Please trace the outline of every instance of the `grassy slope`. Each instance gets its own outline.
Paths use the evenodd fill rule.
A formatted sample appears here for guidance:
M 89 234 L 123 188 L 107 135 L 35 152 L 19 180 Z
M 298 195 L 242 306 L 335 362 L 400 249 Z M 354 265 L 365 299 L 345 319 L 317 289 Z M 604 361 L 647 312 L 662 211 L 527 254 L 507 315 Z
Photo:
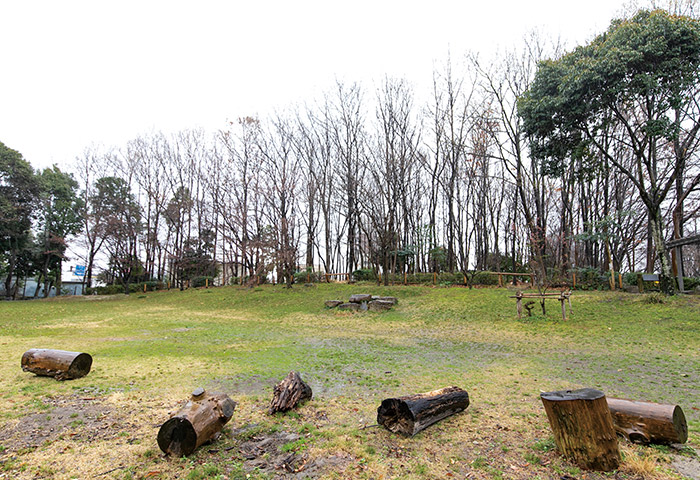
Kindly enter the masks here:
M 692 443 L 698 445 L 700 429 L 700 303 L 697 297 L 674 298 L 661 305 L 645 303 L 643 296 L 608 293 L 576 293 L 571 318 L 562 323 L 557 302 L 550 302 L 548 315 L 517 322 L 514 303 L 506 290 L 482 289 L 325 285 L 315 288 L 296 287 L 290 291 L 270 286 L 249 290 L 234 288 L 163 292 L 123 297 L 0 303 L 0 401 L 0 411 L 6 426 L 16 425 L 26 413 L 53 411 L 46 399 L 95 398 L 125 434 L 97 442 L 80 442 L 64 455 L 69 436 L 51 440 L 36 450 L 23 452 L 6 445 L 5 468 L 33 476 L 77 478 L 107 471 L 111 465 L 124 466 L 104 478 L 138 478 L 152 471 L 151 478 L 194 475 L 205 461 L 236 479 L 234 448 L 226 457 L 199 452 L 192 461 L 160 459 L 154 452 L 157 426 L 196 385 L 225 391 L 239 403 L 232 428 L 253 424 L 272 429 L 314 431 L 299 448 L 313 457 L 341 452 L 351 458 L 338 478 L 431 478 L 472 473 L 472 478 L 556 478 L 568 465 L 539 445 L 548 441 L 547 423 L 538 401 L 538 391 L 587 386 L 601 388 L 607 395 L 681 404 L 689 421 Z M 394 438 L 382 430 L 359 428 L 373 422 L 380 399 L 449 385 L 466 387 L 473 401 L 466 415 L 441 423 L 411 439 Z M 32 346 L 90 352 L 94 358 L 93 370 L 86 378 L 61 383 L 27 374 L 19 369 L 20 354 Z M 315 391 L 315 399 L 301 410 L 301 415 L 269 418 L 262 413 L 274 383 L 292 369 L 299 370 Z M 322 301 L 361 292 L 396 295 L 400 305 L 391 312 L 356 314 L 324 310 Z M 310 421 L 321 413 L 328 421 Z

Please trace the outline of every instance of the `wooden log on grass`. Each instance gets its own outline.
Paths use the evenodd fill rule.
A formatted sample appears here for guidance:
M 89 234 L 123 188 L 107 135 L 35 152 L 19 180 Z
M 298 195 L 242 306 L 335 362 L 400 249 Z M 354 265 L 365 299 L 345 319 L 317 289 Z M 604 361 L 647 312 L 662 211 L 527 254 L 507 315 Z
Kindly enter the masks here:
M 586 388 L 572 391 L 570 390 L 542 393 L 541 398 L 554 435 L 556 446 L 560 453 L 583 469 L 606 471 L 615 470 L 620 464 L 620 453 L 611 415 L 604 393 L 594 389 Z
M 199 387 L 192 394 L 191 398 L 183 407 L 161 426 L 157 436 L 157 441 L 160 448 L 164 453 L 177 457 L 191 455 L 198 447 L 217 436 L 224 426 L 231 418 L 237 404 L 224 393 L 209 393 Z
M 669 404 L 662 404 L 613 398 L 607 398 L 607 403 L 611 413 L 616 432 L 633 442 L 647 444 L 651 443 L 656 444 L 686 443 L 688 436 L 688 427 L 684 413 L 680 406 Z
M 384 399 L 378 409 L 377 422 L 392 432 L 412 436 L 429 426 L 447 417 L 466 409 L 469 404 L 469 397 L 466 391 L 458 387 L 447 387 L 434 391 L 396 398 Z
M 92 363 L 92 357 L 86 353 L 49 349 L 30 349 L 24 353 L 21 359 L 21 370 L 33 373 L 40 376 L 48 376 L 53 377 L 57 380 L 63 380 L 81 378 L 89 373 Z
M 285 378 L 274 387 L 273 396 L 268 413 L 273 414 L 277 412 L 290 410 L 294 408 L 299 404 L 312 398 L 312 390 L 301 378 L 298 372 L 291 371 Z

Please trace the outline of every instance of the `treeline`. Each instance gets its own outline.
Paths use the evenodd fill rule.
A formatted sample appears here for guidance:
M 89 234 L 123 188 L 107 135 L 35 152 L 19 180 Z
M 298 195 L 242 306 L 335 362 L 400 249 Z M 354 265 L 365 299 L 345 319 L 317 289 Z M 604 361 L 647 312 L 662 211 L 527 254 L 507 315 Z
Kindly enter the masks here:
M 387 78 L 373 91 L 355 83 L 340 82 L 314 102 L 267 118 L 241 117 L 214 135 L 195 130 L 169 135 L 152 132 L 111 151 L 88 150 L 74 165 L 80 187 L 80 243 L 85 252 L 88 285 L 102 269 L 102 280 L 126 286 L 133 281 L 161 280 L 180 287 L 199 278 L 217 277 L 224 283 L 274 277 L 291 285 L 295 272 L 310 270 L 345 274 L 365 268 L 390 279 L 390 274 L 444 272 L 472 275 L 475 270 L 512 272 L 534 271 L 541 282 L 566 281 L 572 270 L 605 272 L 660 271 L 670 277 L 665 240 L 697 234 L 700 108 L 698 89 L 699 28 L 696 20 L 663 12 L 643 12 L 625 22 L 634 25 L 638 36 L 619 31 L 624 22 L 613 22 L 608 32 L 594 41 L 587 58 L 627 73 L 606 85 L 594 84 L 582 87 L 592 95 L 563 101 L 562 73 L 554 68 L 581 50 L 565 55 L 558 48 L 531 37 L 522 48 L 486 65 L 476 55 L 434 71 L 431 99 L 418 103 L 410 85 L 402 79 Z M 629 64 L 652 49 L 670 65 L 691 65 L 676 75 L 683 88 L 672 88 L 673 76 Z M 689 276 L 700 275 L 698 247 L 684 247 L 684 258 L 672 259 Z M 630 55 L 612 63 L 604 50 L 605 39 L 613 37 Z M 7 279 L 21 277 L 17 250 L 3 249 L 4 266 L 12 264 Z M 679 51 L 671 39 L 680 36 L 689 47 Z M 582 105 L 601 107 L 591 111 L 586 124 Z M 56 232 L 57 239 L 75 233 L 75 229 Z M 109 261 L 104 269 L 96 267 L 102 255 Z M 629 77 L 634 81 L 612 91 Z

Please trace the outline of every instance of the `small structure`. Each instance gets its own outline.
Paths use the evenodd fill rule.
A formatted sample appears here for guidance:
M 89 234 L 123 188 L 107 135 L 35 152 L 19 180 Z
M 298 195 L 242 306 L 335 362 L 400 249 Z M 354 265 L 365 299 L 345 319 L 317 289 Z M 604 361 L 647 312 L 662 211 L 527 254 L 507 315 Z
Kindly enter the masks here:
M 398 303 L 398 299 L 396 297 L 384 296 L 376 296 L 368 294 L 352 294 L 347 303 L 340 300 L 329 300 L 325 301 L 325 306 L 328 308 L 336 308 L 340 310 L 365 311 L 369 310 L 378 312 L 388 310 Z
M 550 299 L 555 299 L 561 302 L 562 319 L 566 321 L 566 309 L 565 302 L 568 302 L 570 314 L 572 312 L 571 299 L 572 292 L 569 290 L 566 291 L 562 291 L 558 293 L 523 293 L 522 291 L 518 291 L 515 296 L 509 296 L 516 299 L 516 306 L 518 315 L 518 319 L 522 319 L 522 313 L 523 305 L 522 300 L 525 298 L 539 299 L 542 309 L 543 314 L 545 314 L 545 300 Z M 531 314 L 533 303 L 529 302 L 525 305 L 529 317 Z

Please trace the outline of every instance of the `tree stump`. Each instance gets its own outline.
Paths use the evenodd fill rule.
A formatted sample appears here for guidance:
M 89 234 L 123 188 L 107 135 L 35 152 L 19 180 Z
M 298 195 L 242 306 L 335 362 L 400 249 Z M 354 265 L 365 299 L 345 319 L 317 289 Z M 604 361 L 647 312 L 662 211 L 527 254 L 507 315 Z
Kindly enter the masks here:
M 312 398 L 312 390 L 301 378 L 298 372 L 291 371 L 285 378 L 274 387 L 273 396 L 268 413 L 273 414 L 277 412 L 291 410 L 301 403 Z
M 684 413 L 680 406 L 676 405 L 637 401 L 613 398 L 607 398 L 607 403 L 611 413 L 616 432 L 633 442 L 646 444 L 650 443 L 659 444 L 686 443 L 688 436 L 688 428 Z
M 40 376 L 49 376 L 53 377 L 57 380 L 61 380 L 81 378 L 89 373 L 92 363 L 92 358 L 89 354 L 85 353 L 48 349 L 30 349 L 24 353 L 21 359 L 21 370 L 33 373 Z
M 458 387 L 447 387 L 435 391 L 396 398 L 384 399 L 378 409 L 377 422 L 392 432 L 412 436 L 429 426 L 447 417 L 466 409 L 469 404 L 469 397 L 466 391 Z
M 177 457 L 189 455 L 206 442 L 214 438 L 231 418 L 237 404 L 224 393 L 207 393 L 201 387 L 193 392 L 189 401 L 173 416 L 162 425 L 157 436 L 157 441 L 160 448 L 164 453 Z
M 550 423 L 558 450 L 566 457 L 584 469 L 607 471 L 615 470 L 620 464 L 620 454 L 611 415 L 603 392 L 593 389 L 586 389 L 549 392 L 541 394 L 541 398 Z

